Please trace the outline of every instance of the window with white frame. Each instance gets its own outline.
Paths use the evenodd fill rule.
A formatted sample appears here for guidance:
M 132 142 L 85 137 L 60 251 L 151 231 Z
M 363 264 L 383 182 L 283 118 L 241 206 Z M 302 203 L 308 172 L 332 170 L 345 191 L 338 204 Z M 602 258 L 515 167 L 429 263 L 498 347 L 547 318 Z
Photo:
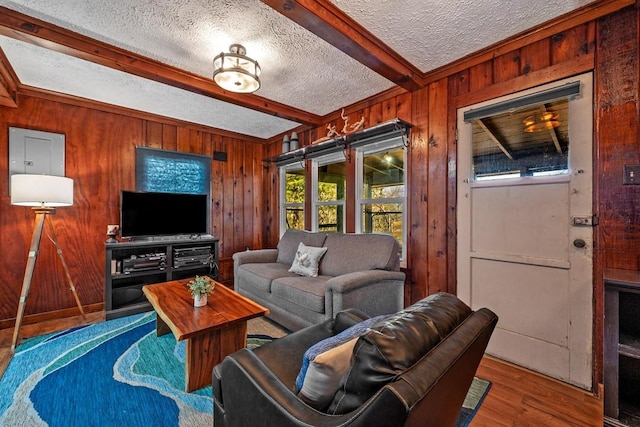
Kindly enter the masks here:
M 288 229 L 295 229 L 304 230 L 305 181 L 305 171 L 302 163 L 296 163 L 280 167 L 280 234 L 282 235 Z
M 312 163 L 313 167 L 312 174 L 313 196 L 312 205 L 313 209 L 312 222 L 312 230 L 326 232 L 345 232 L 345 224 L 346 174 L 346 164 L 345 157 L 342 151 L 315 158 Z
M 356 150 L 357 167 L 356 172 L 356 232 L 363 233 L 383 233 L 390 234 L 398 240 L 401 248 L 401 261 L 406 260 L 406 187 L 405 176 L 406 152 L 403 137 L 398 137 L 372 144 L 366 145 Z

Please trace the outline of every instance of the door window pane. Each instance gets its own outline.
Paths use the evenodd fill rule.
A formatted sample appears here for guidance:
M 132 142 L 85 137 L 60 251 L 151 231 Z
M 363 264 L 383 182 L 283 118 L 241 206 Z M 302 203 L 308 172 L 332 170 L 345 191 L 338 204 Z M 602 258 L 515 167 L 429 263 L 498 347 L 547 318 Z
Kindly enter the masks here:
M 553 102 L 531 106 L 488 117 L 473 120 L 473 173 L 476 181 L 525 177 L 535 177 L 568 174 L 569 129 L 568 124 L 569 117 L 568 100 L 564 98 Z

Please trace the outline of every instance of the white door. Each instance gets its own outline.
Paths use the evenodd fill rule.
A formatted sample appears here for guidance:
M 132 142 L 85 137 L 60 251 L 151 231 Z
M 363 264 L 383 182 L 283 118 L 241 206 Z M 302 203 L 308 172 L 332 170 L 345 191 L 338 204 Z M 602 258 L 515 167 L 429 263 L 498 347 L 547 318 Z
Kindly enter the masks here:
M 487 350 L 489 354 L 586 389 L 592 388 L 592 259 L 593 255 L 592 198 L 592 75 L 587 74 L 458 110 L 458 250 L 457 254 L 458 296 L 473 308 L 488 307 L 498 314 L 499 320 Z M 487 119 L 464 122 L 464 112 L 515 98 L 523 99 L 528 95 L 580 81 L 578 95 L 564 100 L 564 108 L 559 104 L 554 124 L 543 124 L 534 136 L 550 146 L 538 154 L 528 149 L 504 128 L 492 127 Z M 517 111 L 507 111 L 501 118 L 527 127 L 530 116 L 522 120 Z M 534 112 L 553 113 L 556 103 L 537 103 Z M 553 167 L 542 168 L 551 157 Z M 473 147 L 472 139 L 486 141 Z M 532 161 L 523 160 L 529 154 Z

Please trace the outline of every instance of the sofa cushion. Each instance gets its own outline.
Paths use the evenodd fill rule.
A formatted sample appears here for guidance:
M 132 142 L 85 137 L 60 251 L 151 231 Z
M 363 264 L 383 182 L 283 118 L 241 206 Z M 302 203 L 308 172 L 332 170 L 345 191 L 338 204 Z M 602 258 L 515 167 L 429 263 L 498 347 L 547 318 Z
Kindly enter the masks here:
M 358 337 L 367 332 L 370 327 L 386 316 L 380 315 L 360 322 L 333 336 L 319 342 L 310 347 L 304 354 L 300 371 L 296 379 L 296 389 L 303 400 L 311 406 L 319 410 L 326 408 L 331 402 L 351 364 L 351 356 Z
M 451 294 L 440 293 L 432 295 L 397 313 L 386 317 L 371 327 L 369 331 L 360 337 L 354 349 L 352 365 L 347 373 L 343 384 L 336 394 L 327 411 L 332 414 L 345 414 L 359 407 L 386 384 L 394 380 L 423 357 L 472 313 L 469 307 Z
M 318 233 L 292 229 L 287 229 L 278 243 L 277 247 L 278 251 L 277 262 L 285 264 L 289 267 L 293 262 L 299 243 L 301 242 L 308 246 L 322 247 L 326 237 L 326 233 Z
M 308 246 L 301 242 L 300 242 L 290 269 L 288 271 L 304 276 L 311 277 L 317 277 L 320 260 L 327 250 L 327 247 L 316 247 Z
M 288 272 L 288 267 L 279 263 L 247 263 L 239 266 L 237 272 L 238 277 L 242 284 L 243 288 L 250 287 L 266 292 L 271 292 L 271 284 L 274 279 L 290 276 L 297 276 L 293 273 Z
M 377 234 L 329 233 L 323 245 L 327 248 L 327 252 L 323 258 L 320 267 L 320 275 L 337 276 L 358 271 L 379 269 L 399 271 L 399 246 L 395 238 L 391 235 Z
M 353 349 L 359 337 L 355 337 L 348 341 L 315 356 L 306 369 L 304 378 L 301 382 L 298 395 L 305 403 L 314 408 L 321 411 L 327 407 L 332 401 L 340 385 L 342 380 L 350 366 Z
M 274 280 L 271 285 L 271 291 L 273 295 L 317 313 L 324 313 L 325 309 L 325 287 L 326 283 L 330 278 L 325 276 L 309 277 L 303 277 L 295 275 L 292 277 L 285 277 Z

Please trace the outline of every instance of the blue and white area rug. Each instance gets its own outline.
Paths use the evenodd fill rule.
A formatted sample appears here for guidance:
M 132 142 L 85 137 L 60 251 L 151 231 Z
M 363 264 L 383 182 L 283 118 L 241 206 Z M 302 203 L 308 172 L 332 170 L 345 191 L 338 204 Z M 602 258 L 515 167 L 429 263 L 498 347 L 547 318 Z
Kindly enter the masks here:
M 155 333 L 155 313 L 146 313 L 73 329 L 28 340 L 18 348 L 0 382 L 0 426 L 197 426 L 212 425 L 213 406 L 210 387 L 191 393 L 184 392 L 184 342 L 177 343 L 171 334 L 159 337 Z
M 151 312 L 80 327 L 27 340 L 19 346 L 0 382 L 0 426 L 49 426 L 53 427 L 100 426 L 213 426 L 213 411 L 212 390 L 210 386 L 191 393 L 184 392 L 184 359 L 185 341 L 176 342 L 172 334 L 156 337 L 155 328 L 155 313 Z M 459 427 L 468 425 L 487 392 L 490 383 L 482 384 L 476 379 L 472 388 L 479 387 L 458 421 Z M 269 336 L 249 335 L 249 347 L 259 346 L 271 340 Z

